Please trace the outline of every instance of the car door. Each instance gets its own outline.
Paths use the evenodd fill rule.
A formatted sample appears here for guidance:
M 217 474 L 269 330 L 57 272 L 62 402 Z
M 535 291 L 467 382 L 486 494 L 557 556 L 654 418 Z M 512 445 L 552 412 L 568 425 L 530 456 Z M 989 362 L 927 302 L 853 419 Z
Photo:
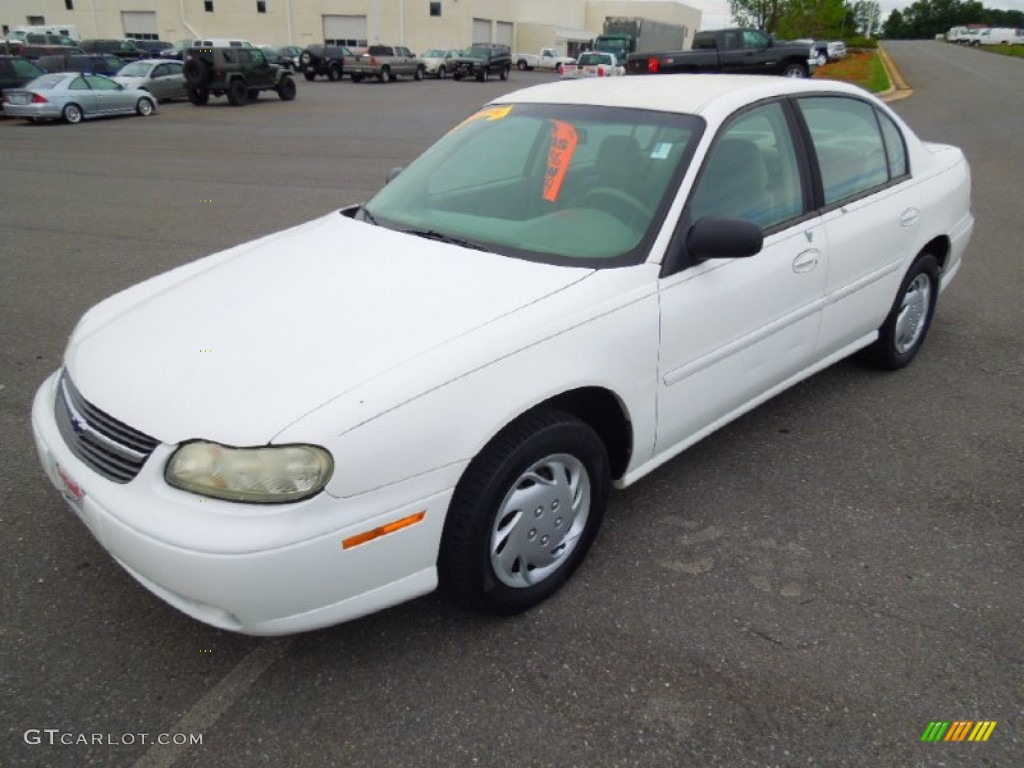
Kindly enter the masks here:
M 67 86 L 69 99 L 80 106 L 84 114 L 89 115 L 98 114 L 101 110 L 97 103 L 94 93 L 86 79 L 88 76 L 80 74 L 72 80 Z
M 798 111 L 806 123 L 820 172 L 822 219 L 831 252 L 819 344 L 823 355 L 830 354 L 878 329 L 895 298 L 904 268 L 917 246 L 919 212 L 918 191 L 910 176 L 906 150 L 900 129 L 890 117 L 874 105 L 858 98 L 834 95 L 798 98 Z
M 122 86 L 106 77 L 95 75 L 83 75 L 91 90 L 95 114 L 112 114 L 134 110 L 134 96 L 126 92 Z
M 706 217 L 749 220 L 764 230 L 764 248 L 753 257 L 712 259 L 690 265 L 660 280 L 661 324 L 661 357 L 659 363 L 657 452 L 679 450 L 793 380 L 813 362 L 830 250 L 821 225 L 811 208 L 812 199 L 801 169 L 803 149 L 792 128 L 794 121 L 784 102 L 765 103 L 737 115 L 719 131 L 704 163 L 682 218 L 685 227 Z

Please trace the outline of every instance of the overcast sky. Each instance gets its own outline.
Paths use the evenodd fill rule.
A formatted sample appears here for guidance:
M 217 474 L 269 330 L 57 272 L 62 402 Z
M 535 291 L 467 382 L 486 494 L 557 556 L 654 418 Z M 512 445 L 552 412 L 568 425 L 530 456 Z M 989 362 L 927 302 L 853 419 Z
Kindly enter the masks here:
M 722 28 L 730 25 L 728 0 L 681 0 L 688 5 L 702 10 L 702 26 L 706 29 Z M 1024 11 L 1024 0 L 981 0 L 984 7 L 992 9 L 1017 10 Z M 880 0 L 882 12 L 882 22 L 886 19 L 892 10 L 905 8 L 912 4 L 913 0 Z

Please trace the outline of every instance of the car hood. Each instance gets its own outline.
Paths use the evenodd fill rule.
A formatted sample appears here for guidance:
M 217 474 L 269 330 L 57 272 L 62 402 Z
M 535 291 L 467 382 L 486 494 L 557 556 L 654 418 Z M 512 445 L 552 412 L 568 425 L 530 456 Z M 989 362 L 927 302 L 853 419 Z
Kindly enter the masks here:
M 81 321 L 68 346 L 64 362 L 82 394 L 102 411 L 168 444 L 199 438 L 235 445 L 264 445 L 285 427 L 330 400 L 382 376 L 408 362 L 587 277 L 594 270 L 552 266 L 467 249 L 357 222 L 336 212 L 308 224 L 204 259 L 115 295 L 89 312 Z M 411 397 L 431 382 L 409 382 Z

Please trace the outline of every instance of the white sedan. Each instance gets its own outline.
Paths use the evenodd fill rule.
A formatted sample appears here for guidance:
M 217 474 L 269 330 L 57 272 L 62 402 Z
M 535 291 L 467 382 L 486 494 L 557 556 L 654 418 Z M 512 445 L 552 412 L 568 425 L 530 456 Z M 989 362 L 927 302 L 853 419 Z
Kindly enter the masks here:
M 120 564 L 152 592 L 193 617 L 221 628 L 252 634 L 286 634 L 340 622 L 442 588 L 467 604 L 498 613 L 523 611 L 557 591 L 583 559 L 602 523 L 609 487 L 630 485 L 708 434 L 793 384 L 859 350 L 887 370 L 908 365 L 924 344 L 940 292 L 956 275 L 972 232 L 969 167 L 958 148 L 922 142 L 888 107 L 859 89 L 830 81 L 682 75 L 550 83 L 506 95 L 463 121 L 367 202 L 196 261 L 113 296 L 86 313 L 70 336 L 62 367 L 43 383 L 34 402 L 32 424 L 43 468 L 77 515 Z

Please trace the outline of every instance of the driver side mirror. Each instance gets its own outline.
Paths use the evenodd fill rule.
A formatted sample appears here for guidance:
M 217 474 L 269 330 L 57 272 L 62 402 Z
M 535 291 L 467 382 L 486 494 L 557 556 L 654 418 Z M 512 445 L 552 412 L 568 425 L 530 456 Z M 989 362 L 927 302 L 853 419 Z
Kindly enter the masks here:
M 686 237 L 686 249 L 692 261 L 721 258 L 745 258 L 753 256 L 760 252 L 763 246 L 763 232 L 760 226 L 748 221 L 736 219 L 706 217 L 699 220 L 691 227 Z

